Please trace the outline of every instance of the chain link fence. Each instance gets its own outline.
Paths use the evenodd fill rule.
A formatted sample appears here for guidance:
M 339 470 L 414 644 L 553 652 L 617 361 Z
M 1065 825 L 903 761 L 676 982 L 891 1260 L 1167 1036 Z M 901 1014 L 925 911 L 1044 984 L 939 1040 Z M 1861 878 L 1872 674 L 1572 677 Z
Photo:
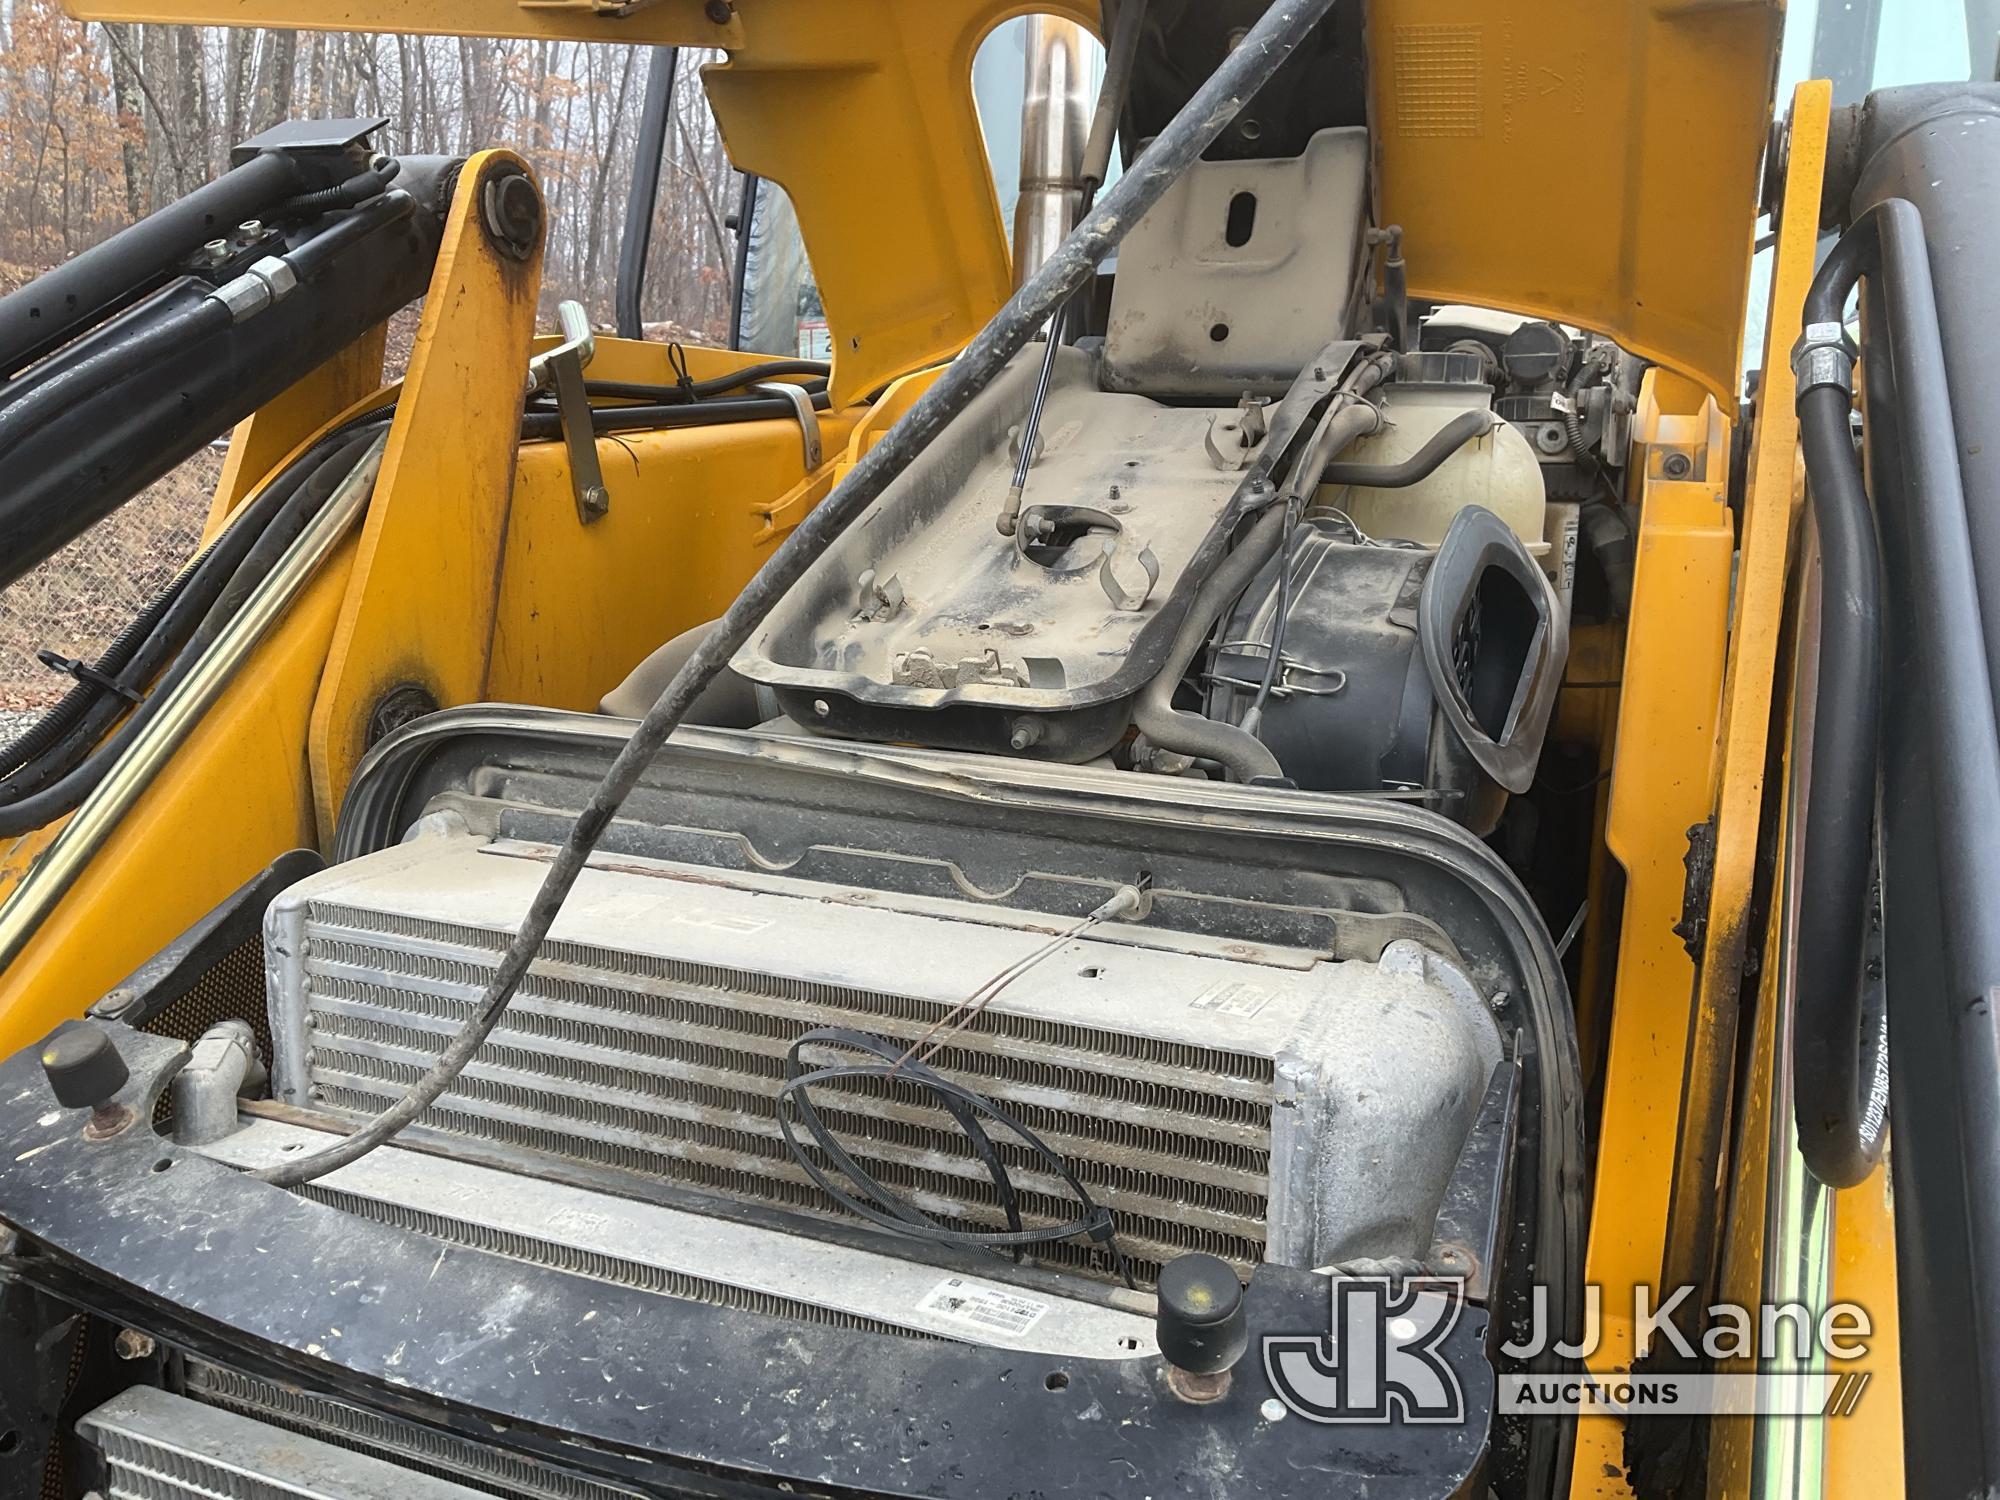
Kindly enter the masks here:
M 0 740 L 11 739 L 35 712 L 54 702 L 73 685 L 71 678 L 42 664 L 37 654 L 45 648 L 66 657 L 94 660 L 192 556 L 200 540 L 224 457 L 220 449 L 205 449 L 0 592 Z

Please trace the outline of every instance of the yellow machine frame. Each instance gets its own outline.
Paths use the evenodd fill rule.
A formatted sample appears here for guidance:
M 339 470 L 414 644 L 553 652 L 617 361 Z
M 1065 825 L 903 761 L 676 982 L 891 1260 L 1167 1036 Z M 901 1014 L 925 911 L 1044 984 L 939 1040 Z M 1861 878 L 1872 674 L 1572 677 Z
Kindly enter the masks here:
M 285 848 L 327 846 L 375 706 L 406 683 L 445 706 L 490 698 L 586 709 L 658 642 L 717 614 L 767 553 L 1000 304 L 1012 284 L 1006 241 L 968 84 L 974 51 L 997 23 L 1036 10 L 1097 23 L 1085 0 L 739 0 L 663 0 L 621 16 L 590 0 L 347 0 L 318 25 L 726 47 L 704 78 L 736 165 L 782 184 L 796 205 L 837 348 L 822 467 L 806 472 L 796 428 L 779 422 L 629 435 L 600 445 L 611 510 L 597 525 L 578 524 L 562 445 L 518 443 L 522 375 L 532 350 L 539 267 L 498 257 L 469 210 L 478 180 L 514 158 L 483 152 L 463 174 L 366 526 L 344 545 L 0 976 L 0 1050 L 12 1052 L 76 1014 Z M 1601 741 L 1610 773 L 1602 841 L 1624 874 L 1614 970 L 1583 985 L 1581 1029 L 1603 1043 L 1603 1101 L 1588 1264 L 1608 1308 L 1629 1307 L 1631 1284 L 1660 1285 L 1703 1195 L 1728 1187 L 1727 1273 L 1740 1283 L 1759 1258 L 1745 1228 L 1762 1221 L 1756 1142 L 1772 1127 L 1767 1090 L 1733 1118 L 1733 1032 L 1760 834 L 1797 487 L 1787 349 L 1812 261 L 1829 97 L 1820 84 L 1797 94 L 1748 492 L 1739 524 L 1726 495 L 1755 197 L 1782 11 L 1766 0 L 1369 0 L 1378 221 L 1403 225 L 1414 292 L 1565 320 L 1601 331 L 1654 361 L 1633 431 L 1638 567 L 1626 637 L 1579 641 L 1563 723 Z M 1888 1208 L 1882 1175 L 1840 1197 L 1835 1274 L 1841 1292 L 1879 1309 L 1873 1399 L 1829 1435 L 1836 1492 L 1894 1492 L 1900 1485 Z M 243 424 L 231 449 L 209 530 L 315 434 L 378 396 L 379 330 Z M 292 0 L 73 0 L 75 14 L 103 20 L 313 25 Z M 1627 1494 L 1623 1429 L 1600 1418 L 1579 1430 L 1572 1494 Z M 1689 829 L 1714 823 L 1705 945 L 1691 956 L 1680 935 Z M 601 339 L 593 375 L 665 381 L 662 347 Z M 1710 1473 L 1715 1496 L 1749 1492 L 1749 1449 L 1725 1424 Z M 12 891 L 59 829 L 23 838 L 0 860 L 0 891 Z M 1629 1320 L 1608 1317 L 1595 1370 L 1626 1369 L 1636 1355 Z M 1752 1056 L 1769 1077 L 1776 998 L 1757 994 Z M 754 355 L 689 348 L 696 378 L 747 365 Z M 1725 1117 L 1719 1158 L 1690 1155 L 1696 1122 Z M 1613 947 L 1600 910 L 1585 938 L 1591 952 Z M 1668 453 L 1693 456 L 1688 472 L 1668 478 Z

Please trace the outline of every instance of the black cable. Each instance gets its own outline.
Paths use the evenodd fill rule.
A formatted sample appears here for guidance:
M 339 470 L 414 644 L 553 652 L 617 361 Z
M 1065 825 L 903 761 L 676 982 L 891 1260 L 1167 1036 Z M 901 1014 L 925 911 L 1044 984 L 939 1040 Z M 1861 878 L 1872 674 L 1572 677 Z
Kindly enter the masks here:
M 821 503 L 808 512 L 741 591 L 635 729 L 581 809 L 480 997 L 430 1068 L 401 1098 L 337 1144 L 251 1172 L 256 1179 L 286 1187 L 311 1180 L 368 1154 L 422 1115 L 456 1078 L 490 1034 L 537 955 L 596 843 L 689 709 L 808 568 L 975 399 L 1120 242 L 1132 223 L 1161 198 L 1275 72 L 1330 9 L 1334 0 L 1273 0 L 1259 20 L 1095 207 Z
M 796 420 L 797 410 L 784 397 L 759 397 L 712 399 L 692 404 L 592 406 L 592 428 L 597 434 L 688 428 L 768 420 Z M 565 436 L 561 416 L 554 407 L 538 403 L 525 413 L 521 431 L 523 442 L 556 440 Z M 814 410 L 827 410 L 831 402 L 824 391 L 812 396 Z
M 323 437 L 241 506 L 223 531 L 125 633 L 131 636 L 156 609 L 158 616 L 132 647 L 130 656 L 113 676 L 116 682 L 130 691 L 141 691 L 186 647 L 263 531 L 319 465 L 354 431 L 376 429 L 383 418 L 381 408 L 359 415 Z M 102 737 L 130 705 L 121 694 L 94 689 L 45 734 L 42 727 L 78 693 L 69 694 L 27 731 L 49 741 L 19 758 L 0 780 L 0 808 L 21 801 L 64 778 L 93 753 Z
M 401 162 L 389 157 L 379 165 L 372 165 L 335 186 L 298 195 L 281 203 L 274 212 L 274 217 L 283 218 L 301 217 L 354 207 L 384 193 L 401 169 Z
M 696 400 L 722 395 L 783 376 L 815 376 L 821 385 L 830 376 L 830 367 L 826 362 L 801 359 L 783 359 L 764 362 L 716 377 L 690 382 L 688 386 L 585 379 L 586 392 L 593 396 L 668 404 L 688 401 L 686 391 L 691 388 Z
M 0 810 L 0 837 L 16 837 L 74 810 L 97 787 L 182 681 L 303 529 L 374 441 L 374 432 L 357 435 L 316 466 L 252 540 L 240 563 L 231 571 L 185 647 L 174 658 L 146 698 L 138 704 L 110 738 L 92 748 L 80 764 L 44 788 L 19 795 Z
M 829 1027 L 806 1031 L 791 1044 L 786 1055 L 786 1080 L 777 1093 L 779 1127 L 789 1149 L 812 1181 L 852 1213 L 893 1232 L 943 1245 L 1014 1251 L 1017 1260 L 1024 1249 L 1084 1237 L 1107 1248 L 1125 1285 L 1134 1284 L 1109 1211 L 1095 1202 L 1064 1158 L 1018 1119 L 982 1096 L 907 1056 L 904 1044 L 847 1028 Z M 992 1181 L 1009 1226 L 1005 1231 L 967 1230 L 942 1223 L 893 1193 L 856 1161 L 831 1133 L 807 1092 L 814 1086 L 860 1078 L 901 1079 L 936 1096 L 936 1102 L 962 1130 Z M 1011 1177 L 977 1115 L 985 1115 L 1017 1138 L 1059 1177 L 1078 1201 L 1078 1215 L 1056 1224 L 1032 1228 L 1023 1225 Z M 802 1072 L 800 1052 L 809 1045 L 858 1051 L 881 1059 L 877 1064 L 836 1064 Z M 793 1112 L 815 1144 L 853 1188 L 851 1193 L 815 1161 L 794 1128 Z

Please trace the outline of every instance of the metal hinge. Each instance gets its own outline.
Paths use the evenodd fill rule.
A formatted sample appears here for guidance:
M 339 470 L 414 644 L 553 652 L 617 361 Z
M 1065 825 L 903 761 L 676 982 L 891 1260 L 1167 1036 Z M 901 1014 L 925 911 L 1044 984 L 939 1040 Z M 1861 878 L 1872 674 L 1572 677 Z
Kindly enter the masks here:
M 1698 966 L 1701 962 L 1705 943 L 1716 856 L 1716 832 L 1713 817 L 1691 827 L 1687 832 L 1688 848 L 1684 856 L 1685 876 L 1683 903 L 1680 919 L 1671 930 L 1681 939 L 1690 957 Z

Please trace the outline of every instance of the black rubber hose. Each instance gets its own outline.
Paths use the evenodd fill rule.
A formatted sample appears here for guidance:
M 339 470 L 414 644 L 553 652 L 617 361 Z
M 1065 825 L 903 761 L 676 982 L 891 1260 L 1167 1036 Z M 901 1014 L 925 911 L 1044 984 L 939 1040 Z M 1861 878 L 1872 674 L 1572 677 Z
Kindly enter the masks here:
M 379 427 L 380 418 L 369 414 L 326 436 L 244 503 L 226 528 L 124 634 L 139 637 L 116 677 L 134 690 L 143 689 L 190 640 L 263 530 L 322 461 L 328 458 L 351 429 Z M 81 705 L 75 719 L 43 735 L 49 742 L 18 758 L 0 782 L 0 806 L 21 800 L 67 775 L 93 751 L 103 735 L 129 708 L 125 698 L 95 689 Z M 28 732 L 40 732 L 55 712 L 54 708 Z M 149 616 L 158 616 L 143 630 Z
M 80 765 L 49 787 L 0 807 L 0 837 L 14 837 L 40 827 L 76 808 L 98 786 L 148 722 L 170 698 L 173 689 L 188 674 L 252 592 L 375 439 L 371 431 L 351 438 L 313 470 L 253 540 L 184 648 L 151 691 L 110 738 L 92 750 Z
M 1387 489 L 1411 487 L 1429 477 L 1464 445 L 1489 433 L 1498 425 L 1498 418 L 1490 410 L 1476 409 L 1462 412 L 1444 425 L 1415 453 L 1395 464 L 1379 464 L 1337 460 L 1327 465 L 1322 484 Z
M 174 576 L 89 664 L 94 678 L 80 679 L 57 701 L 0 751 L 0 781 L 54 749 L 77 728 L 89 708 L 108 696 L 118 696 L 105 682 L 119 683 L 140 647 L 151 638 L 216 544 L 212 542 Z
M 0 388 L 0 454 L 4 454 L 62 410 L 69 409 L 149 365 L 166 354 L 227 326 L 233 321 L 227 309 L 206 295 L 75 362 L 72 366 L 38 382 L 9 401 Z
M 297 163 L 280 153 L 259 155 L 0 299 L 0 380 L 11 375 L 171 278 L 174 268 L 210 240 L 226 234 L 241 222 L 259 217 L 300 184 Z
M 975 398 L 1079 287 L 1124 235 L 1221 133 L 1333 5 L 1334 0 L 1275 0 L 1209 78 L 1080 223 L 904 415 L 868 450 L 827 498 L 805 515 L 734 601 L 632 734 L 583 807 L 478 1002 L 429 1070 L 395 1103 L 334 1146 L 252 1172 L 250 1176 L 283 1186 L 307 1182 L 371 1152 L 422 1115 L 460 1073 L 489 1035 L 530 967 L 597 841 L 688 710 L 806 569 Z
M 646 405 L 592 406 L 592 427 L 597 434 L 701 427 L 767 420 L 796 420 L 797 409 L 782 397 L 755 397 L 731 400 L 710 400 L 691 405 Z M 538 406 L 527 413 L 522 424 L 523 441 L 540 441 L 560 438 L 564 435 L 559 412 Z M 829 397 L 822 391 L 811 399 L 815 410 L 828 410 Z
M 1291 514 L 1316 487 L 1326 465 L 1353 440 L 1375 429 L 1381 420 L 1373 408 L 1351 398 L 1372 388 L 1383 376 L 1385 365 L 1379 361 L 1366 364 L 1316 424 L 1285 490 L 1203 582 L 1170 643 L 1161 669 L 1141 690 L 1134 704 L 1133 723 L 1156 747 L 1221 764 L 1242 783 L 1283 777 L 1282 767 L 1268 747 L 1245 727 L 1173 708 L 1173 695 L 1219 619 L 1286 541 Z M 1274 630 L 1273 658 L 1281 647 Z
M 389 157 L 379 166 L 373 166 L 334 186 L 286 199 L 274 212 L 274 216 L 281 219 L 307 216 L 354 207 L 384 193 L 400 171 L 401 163 Z
M 708 399 L 783 376 L 811 376 L 824 380 L 830 376 L 830 366 L 827 362 L 802 359 L 785 359 L 763 362 L 720 376 L 693 382 L 686 388 L 677 385 L 595 380 L 585 380 L 586 393 L 592 396 L 662 404 L 684 404 L 692 400 Z
M 1812 522 L 1818 531 L 1821 592 L 1817 672 L 1798 879 L 1793 1077 L 1794 1108 L 1802 1157 L 1815 1176 L 1835 1188 L 1856 1185 L 1871 1173 L 1885 1143 L 1878 1110 L 1869 1109 L 1874 1078 L 1863 1074 L 1864 965 L 1872 872 L 1882 700 L 1882 573 L 1878 535 L 1851 433 L 1852 393 L 1838 384 L 1803 384 L 1796 400 Z M 1850 230 L 1821 266 L 1804 303 L 1803 323 L 1841 325 L 1848 296 L 1876 250 L 1872 232 Z
M 1613 612 L 1617 618 L 1627 618 L 1630 612 L 1636 569 L 1636 539 L 1621 509 L 1607 500 L 1594 498 L 1583 503 L 1579 510 L 1579 529 L 1602 575 Z

